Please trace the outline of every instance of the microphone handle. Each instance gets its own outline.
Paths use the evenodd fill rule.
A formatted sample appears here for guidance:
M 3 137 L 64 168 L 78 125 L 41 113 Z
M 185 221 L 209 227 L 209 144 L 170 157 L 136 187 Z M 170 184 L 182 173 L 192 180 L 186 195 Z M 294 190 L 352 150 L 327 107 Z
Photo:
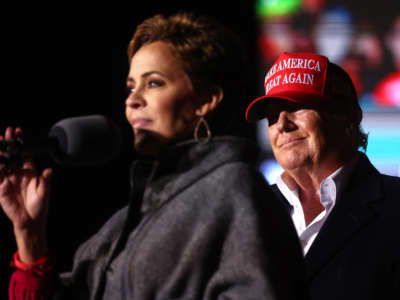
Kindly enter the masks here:
M 23 141 L 19 138 L 15 138 L 17 139 L 7 140 L 1 140 L 0 143 L 0 171 L 7 171 L 12 168 L 16 166 L 19 166 L 22 160 L 21 157 L 21 148 Z
M 62 158 L 62 154 L 58 148 L 58 143 L 57 139 L 53 138 L 39 139 L 38 140 L 26 141 L 20 138 L 9 140 L 0 140 L 0 170 L 3 170 L 5 168 L 11 169 L 11 168 L 19 165 L 23 160 L 24 156 L 38 156 L 49 155 Z

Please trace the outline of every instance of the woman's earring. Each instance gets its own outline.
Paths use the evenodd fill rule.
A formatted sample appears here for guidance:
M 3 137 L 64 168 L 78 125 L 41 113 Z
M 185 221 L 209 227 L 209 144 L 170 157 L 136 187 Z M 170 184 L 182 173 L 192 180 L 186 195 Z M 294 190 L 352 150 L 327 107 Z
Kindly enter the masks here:
M 201 116 L 196 125 L 194 132 L 194 139 L 199 143 L 206 143 L 210 140 L 212 136 L 209 126 L 207 122 L 204 118 L 205 117 Z M 202 127 L 204 127 L 205 136 L 199 136 L 201 126 Z

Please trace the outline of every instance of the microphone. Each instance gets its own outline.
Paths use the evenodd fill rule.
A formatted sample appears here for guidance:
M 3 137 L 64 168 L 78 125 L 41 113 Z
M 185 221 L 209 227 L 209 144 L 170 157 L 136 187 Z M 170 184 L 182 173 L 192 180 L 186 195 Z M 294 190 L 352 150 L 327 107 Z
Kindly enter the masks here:
M 115 158 L 120 154 L 122 146 L 122 138 L 120 130 L 113 121 L 101 115 L 90 115 L 88 116 L 74 117 L 61 120 L 52 126 L 46 139 L 27 141 L 18 138 L 13 140 L 4 140 L 0 141 L 0 150 L 2 151 L 0 164 L 8 164 L 26 154 L 40 155 L 47 154 L 57 163 L 61 165 L 74 167 L 81 166 L 92 166 L 103 165 Z

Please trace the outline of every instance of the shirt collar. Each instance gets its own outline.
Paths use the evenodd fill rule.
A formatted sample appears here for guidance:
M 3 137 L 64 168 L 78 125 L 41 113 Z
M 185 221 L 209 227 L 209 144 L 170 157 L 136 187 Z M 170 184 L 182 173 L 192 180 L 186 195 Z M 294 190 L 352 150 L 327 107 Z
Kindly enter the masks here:
M 353 158 L 338 169 L 329 176 L 328 175 L 327 179 L 330 178 L 334 182 L 336 189 L 336 197 L 342 194 L 343 191 L 349 180 L 351 174 L 357 162 L 359 157 L 358 152 Z M 321 183 L 322 184 L 325 180 Z
M 325 208 L 332 203 L 325 203 L 324 201 L 325 197 L 322 197 L 322 193 L 325 189 L 325 187 L 329 189 L 329 192 L 334 200 L 342 193 L 349 179 L 351 173 L 355 166 L 357 162 L 359 157 L 358 152 L 352 159 L 340 167 L 331 174 L 321 182 L 320 186 L 321 196 L 321 202 Z M 281 192 L 285 197 L 291 206 L 294 206 L 294 199 L 299 199 L 298 188 L 290 189 L 287 185 L 282 178 L 282 174 L 277 177 L 276 183 L 278 187 Z

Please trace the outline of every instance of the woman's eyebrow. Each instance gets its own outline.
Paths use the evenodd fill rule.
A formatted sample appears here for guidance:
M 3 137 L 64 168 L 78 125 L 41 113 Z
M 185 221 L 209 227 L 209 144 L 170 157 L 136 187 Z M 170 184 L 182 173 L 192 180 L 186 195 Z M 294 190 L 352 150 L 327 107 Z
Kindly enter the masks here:
M 141 75 L 142 78 L 145 78 L 153 74 L 156 74 L 161 76 L 164 77 L 169 78 L 167 77 L 169 76 L 164 73 L 159 71 L 153 70 L 146 72 Z M 134 82 L 134 79 L 128 75 L 127 80 L 125 80 L 129 83 L 130 82 Z

